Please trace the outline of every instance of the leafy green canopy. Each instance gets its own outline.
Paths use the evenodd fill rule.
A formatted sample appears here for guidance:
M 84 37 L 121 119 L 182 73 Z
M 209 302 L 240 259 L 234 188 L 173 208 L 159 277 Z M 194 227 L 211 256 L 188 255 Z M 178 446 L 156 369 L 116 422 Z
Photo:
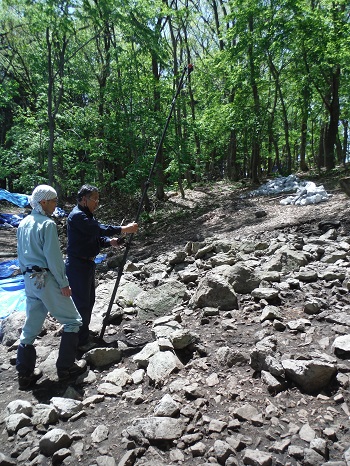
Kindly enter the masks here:
M 350 77 L 349 69 L 350 33 L 350 7 L 345 0 L 314 2 L 283 0 L 270 2 L 251 0 L 179 2 L 135 0 L 46 0 L 29 2 L 25 0 L 3 0 L 0 6 L 0 178 L 9 188 L 29 192 L 36 183 L 45 181 L 55 184 L 63 194 L 71 194 L 84 182 L 133 193 L 138 191 L 146 180 L 156 152 L 183 66 L 194 61 L 195 69 L 180 92 L 161 152 L 160 161 L 152 181 L 159 196 L 165 187 L 226 176 L 233 180 L 248 176 L 255 180 L 277 168 L 283 174 L 309 167 L 328 168 L 347 160 Z

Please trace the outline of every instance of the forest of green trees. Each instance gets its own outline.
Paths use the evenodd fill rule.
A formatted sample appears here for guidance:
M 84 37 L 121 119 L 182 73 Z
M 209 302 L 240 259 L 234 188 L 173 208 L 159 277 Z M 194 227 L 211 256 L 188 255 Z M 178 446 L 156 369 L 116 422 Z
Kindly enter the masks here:
M 102 187 L 132 193 L 138 192 L 147 178 L 182 73 L 191 62 L 195 71 L 185 77 L 159 156 L 154 179 L 157 197 L 161 199 L 168 187 L 187 188 L 196 182 L 217 179 L 236 181 L 246 178 L 256 182 L 263 176 L 315 169 L 331 170 L 349 159 L 348 123 L 350 115 L 350 4 L 347 0 L 0 0 L 0 187 L 16 192 L 27 192 L 41 182 L 52 184 L 63 196 L 75 192 L 82 183 L 92 183 Z

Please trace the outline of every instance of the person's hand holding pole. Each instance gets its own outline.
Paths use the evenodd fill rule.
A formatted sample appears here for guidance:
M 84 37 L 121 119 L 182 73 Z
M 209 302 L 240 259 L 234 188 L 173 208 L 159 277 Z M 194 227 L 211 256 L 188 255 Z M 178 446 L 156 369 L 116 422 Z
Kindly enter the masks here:
M 121 232 L 122 234 L 131 233 L 131 234 L 135 233 L 138 229 L 138 225 L 136 222 L 132 222 L 124 226 L 121 226 Z M 110 240 L 110 245 L 113 247 L 118 247 L 123 245 L 124 243 L 124 237 L 119 237 L 121 238 L 114 238 Z
M 122 234 L 125 233 L 135 233 L 138 229 L 138 224 L 136 222 L 132 222 L 124 226 L 121 226 L 121 230 Z

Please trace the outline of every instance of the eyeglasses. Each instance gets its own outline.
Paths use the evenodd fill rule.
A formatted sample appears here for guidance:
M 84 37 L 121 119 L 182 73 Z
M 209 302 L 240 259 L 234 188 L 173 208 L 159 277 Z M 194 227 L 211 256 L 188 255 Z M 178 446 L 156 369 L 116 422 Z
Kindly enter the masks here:
M 95 199 L 91 197 L 88 197 L 87 200 L 90 201 L 97 203 L 99 203 L 99 199 Z

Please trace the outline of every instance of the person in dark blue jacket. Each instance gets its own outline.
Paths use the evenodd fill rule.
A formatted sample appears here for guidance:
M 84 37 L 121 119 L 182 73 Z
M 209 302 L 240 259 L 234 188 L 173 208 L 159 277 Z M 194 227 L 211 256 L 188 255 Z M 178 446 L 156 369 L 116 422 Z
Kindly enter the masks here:
M 115 235 L 120 235 L 126 233 L 135 233 L 138 229 L 137 223 L 133 222 L 123 226 L 106 225 L 99 223 L 94 216 L 94 212 L 97 208 L 99 203 L 99 191 L 97 187 L 89 185 L 83 185 L 79 190 L 77 198 L 78 203 L 69 214 L 67 221 L 67 231 L 68 239 L 66 265 L 66 272 L 72 292 L 72 298 L 82 318 L 83 323 L 79 330 L 79 341 L 78 348 L 82 351 L 87 351 L 94 346 L 89 336 L 89 326 L 91 319 L 92 312 L 95 301 L 95 258 L 100 252 L 101 248 L 113 246 L 116 247 L 120 245 L 120 240 L 111 237 Z

